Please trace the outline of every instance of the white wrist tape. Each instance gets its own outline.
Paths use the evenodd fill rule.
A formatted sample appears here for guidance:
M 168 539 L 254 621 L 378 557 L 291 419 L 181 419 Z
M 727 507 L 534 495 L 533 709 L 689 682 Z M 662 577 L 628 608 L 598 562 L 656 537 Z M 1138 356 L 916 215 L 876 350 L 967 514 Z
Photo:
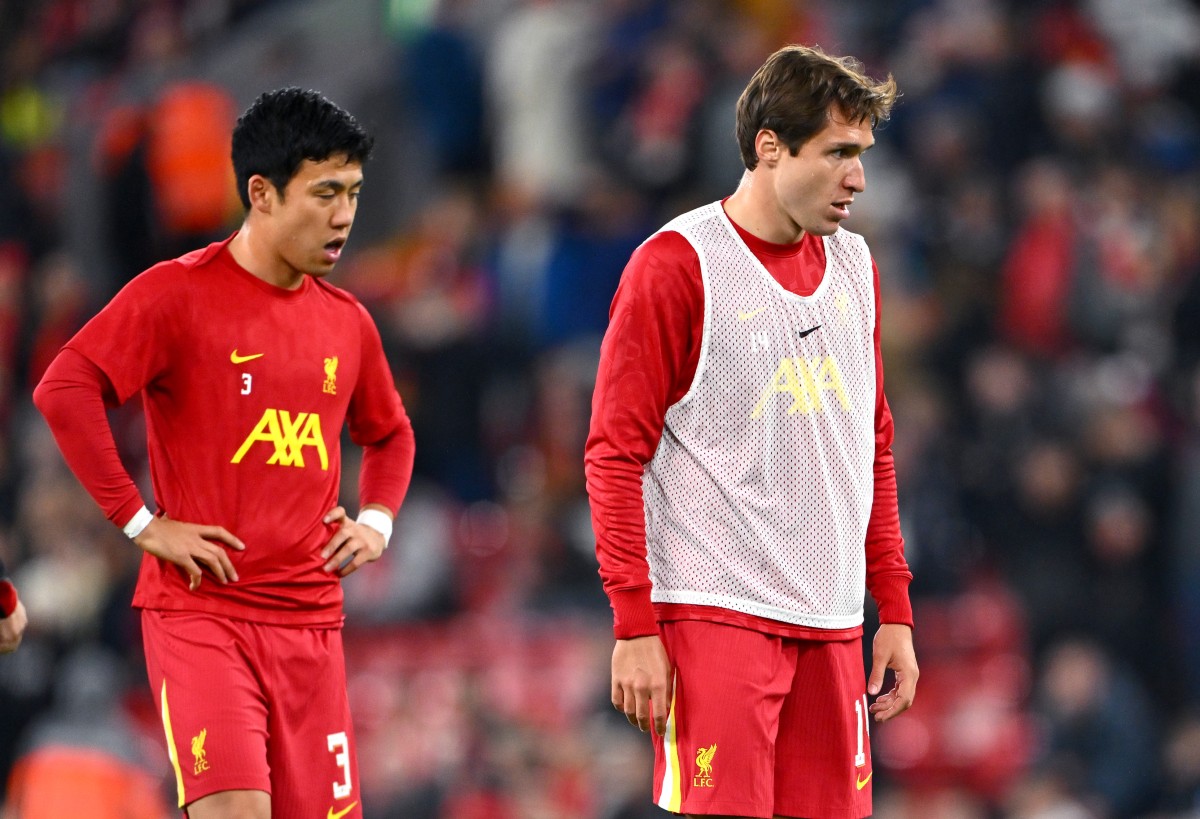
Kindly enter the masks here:
M 361 510 L 356 520 L 357 524 L 368 526 L 382 534 L 384 541 L 384 549 L 388 547 L 393 528 L 393 520 L 385 513 L 377 509 L 368 508 Z
M 135 538 L 141 534 L 143 530 L 147 527 L 154 517 L 144 505 L 131 519 L 123 528 L 124 534 L 131 539 Z

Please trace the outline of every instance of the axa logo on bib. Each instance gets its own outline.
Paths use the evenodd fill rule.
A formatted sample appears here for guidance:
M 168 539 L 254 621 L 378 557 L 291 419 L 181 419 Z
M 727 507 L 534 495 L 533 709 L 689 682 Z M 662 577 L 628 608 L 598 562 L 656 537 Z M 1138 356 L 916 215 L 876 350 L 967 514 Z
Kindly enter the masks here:
M 787 414 L 822 412 L 826 410 L 825 394 L 831 393 L 841 407 L 849 412 L 852 408 L 836 358 L 832 356 L 816 356 L 809 358 L 796 356 L 781 358 L 777 368 L 764 387 L 759 400 L 752 411 L 751 418 L 759 419 L 775 396 L 784 395 L 792 399 L 786 410 Z

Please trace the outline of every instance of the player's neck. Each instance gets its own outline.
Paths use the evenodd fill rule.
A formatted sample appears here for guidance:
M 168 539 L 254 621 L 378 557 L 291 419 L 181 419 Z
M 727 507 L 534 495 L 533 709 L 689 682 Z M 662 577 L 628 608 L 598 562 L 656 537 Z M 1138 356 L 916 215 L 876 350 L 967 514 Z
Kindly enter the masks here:
M 231 255 L 236 263 L 249 273 L 274 286 L 289 290 L 295 290 L 303 284 L 304 273 L 295 269 L 272 250 L 272 243 L 265 237 L 263 228 L 251 226 L 248 222 L 243 224 L 228 246 Z
M 736 191 L 724 203 L 725 212 L 734 223 L 756 237 L 772 244 L 787 245 L 798 242 L 804 237 L 804 231 L 782 213 L 774 196 L 769 179 L 762 178 L 762 174 L 746 170 Z

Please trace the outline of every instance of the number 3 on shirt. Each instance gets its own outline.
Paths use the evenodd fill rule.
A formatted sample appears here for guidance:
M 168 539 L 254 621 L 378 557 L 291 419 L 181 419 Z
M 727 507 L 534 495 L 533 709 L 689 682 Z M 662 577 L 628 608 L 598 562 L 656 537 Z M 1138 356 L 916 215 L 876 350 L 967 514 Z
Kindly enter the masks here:
M 243 386 L 239 394 L 246 395 L 250 394 L 252 389 L 252 376 L 248 373 L 242 373 L 241 376 Z
M 347 734 L 343 732 L 327 735 L 328 750 L 335 754 L 335 762 L 342 770 L 342 780 L 333 782 L 333 791 L 335 799 L 344 799 L 350 795 L 352 788 L 351 782 L 350 759 Z

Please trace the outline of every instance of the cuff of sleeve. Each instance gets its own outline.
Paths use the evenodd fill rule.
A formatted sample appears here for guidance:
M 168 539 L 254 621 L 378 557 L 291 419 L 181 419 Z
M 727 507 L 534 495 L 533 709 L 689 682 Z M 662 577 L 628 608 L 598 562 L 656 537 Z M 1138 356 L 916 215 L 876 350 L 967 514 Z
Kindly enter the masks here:
M 383 537 L 385 550 L 388 546 L 393 529 L 393 519 L 379 509 L 369 508 L 361 510 L 356 520 L 358 524 L 367 526 L 378 531 Z
M 0 579 L 0 617 L 5 618 L 11 615 L 17 606 L 18 598 L 15 587 L 8 579 Z
M 146 507 L 140 495 L 134 491 L 127 499 L 122 501 L 117 508 L 108 515 L 108 519 L 117 526 L 122 528 Z
M 651 600 L 649 585 L 614 591 L 609 595 L 614 615 L 614 636 L 618 639 L 629 639 L 658 633 L 658 626 Z
M 914 629 L 914 622 L 911 603 L 908 590 L 912 575 L 902 574 L 895 574 L 876 579 L 872 593 L 878 608 L 880 623 L 904 624 Z
M 131 539 L 138 537 L 142 532 L 153 520 L 153 516 L 145 506 L 142 506 L 128 521 L 123 527 L 123 531 L 126 536 Z

